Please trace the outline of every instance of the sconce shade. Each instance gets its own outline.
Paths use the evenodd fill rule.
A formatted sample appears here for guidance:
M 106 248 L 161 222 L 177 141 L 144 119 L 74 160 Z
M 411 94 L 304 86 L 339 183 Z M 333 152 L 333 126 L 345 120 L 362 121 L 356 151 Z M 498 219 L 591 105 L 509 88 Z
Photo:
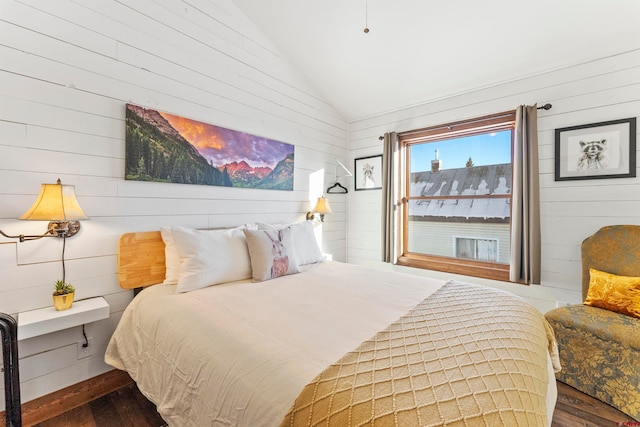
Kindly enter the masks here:
M 328 200 L 324 197 L 319 197 L 315 206 L 312 211 L 313 213 L 317 213 L 322 215 L 332 213 L 332 211 Z
M 83 211 L 78 202 L 75 195 L 75 188 L 71 185 L 62 185 L 59 179 L 56 184 L 42 184 L 39 196 L 29 210 L 18 218 L 22 220 L 72 221 L 83 220 L 89 219 Z

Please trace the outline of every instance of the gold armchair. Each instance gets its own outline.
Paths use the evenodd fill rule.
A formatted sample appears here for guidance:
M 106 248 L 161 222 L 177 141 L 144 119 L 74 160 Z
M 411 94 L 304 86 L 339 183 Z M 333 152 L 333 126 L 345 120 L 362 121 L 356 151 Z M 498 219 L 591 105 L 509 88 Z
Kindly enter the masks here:
M 624 412 L 640 422 L 640 319 L 616 312 L 587 305 L 572 305 L 548 311 L 545 316 L 553 328 L 557 339 L 562 370 L 557 376 L 557 379 Z M 626 225 L 602 227 L 598 232 L 584 240 L 582 244 L 582 287 L 583 301 L 586 299 L 590 282 L 590 268 L 620 276 L 640 277 L 640 226 Z

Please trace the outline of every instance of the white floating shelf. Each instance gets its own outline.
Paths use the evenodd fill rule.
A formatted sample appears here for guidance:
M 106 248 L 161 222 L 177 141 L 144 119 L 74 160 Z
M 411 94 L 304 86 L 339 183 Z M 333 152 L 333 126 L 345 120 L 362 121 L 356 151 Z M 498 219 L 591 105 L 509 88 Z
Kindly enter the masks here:
M 22 340 L 89 323 L 108 318 L 109 316 L 109 305 L 102 296 L 88 299 L 75 301 L 70 309 L 59 311 L 55 310 L 53 306 L 41 309 L 18 313 L 18 340 Z

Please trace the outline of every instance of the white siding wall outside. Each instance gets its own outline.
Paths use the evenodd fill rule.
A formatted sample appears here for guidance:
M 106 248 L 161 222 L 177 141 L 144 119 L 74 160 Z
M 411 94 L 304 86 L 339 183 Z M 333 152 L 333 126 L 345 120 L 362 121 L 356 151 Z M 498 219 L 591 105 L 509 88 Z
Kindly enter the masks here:
M 640 224 L 640 161 L 636 161 L 636 178 L 587 180 L 554 182 L 554 130 L 558 128 L 638 116 L 640 111 L 640 43 L 636 50 L 622 53 L 512 81 L 352 122 L 349 129 L 349 157 L 354 158 L 383 153 L 378 137 L 386 132 L 412 130 L 513 109 L 520 105 L 552 103 L 553 107 L 550 111 L 539 110 L 538 129 L 540 172 L 542 252 L 542 285 L 526 286 L 461 276 L 457 279 L 482 283 L 512 291 L 528 299 L 543 312 L 555 307 L 557 303 L 577 303 L 581 301 L 581 274 L 580 243 L 603 226 L 617 224 Z M 415 274 L 446 278 L 453 277 L 444 273 L 392 266 L 380 263 L 381 255 L 381 195 L 380 191 L 367 191 L 349 196 L 348 260 L 353 263 L 396 269 Z M 637 160 L 640 147 L 638 143 L 635 154 Z
M 494 239 L 498 241 L 498 263 L 508 263 L 510 248 L 510 225 L 501 223 L 488 223 L 484 224 L 429 221 L 408 221 L 409 235 L 408 250 L 412 252 L 449 257 L 455 257 L 455 238 Z
M 23 402 L 112 369 L 103 362 L 104 348 L 133 293 L 119 289 L 116 274 L 116 243 L 122 232 L 156 230 L 161 226 L 221 227 L 253 222 L 287 222 L 301 220 L 310 208 L 309 175 L 324 169 L 324 189 L 334 180 L 335 158 L 346 164 L 346 122 L 333 110 L 229 0 L 157 1 L 0 1 L 0 229 L 10 234 L 31 234 L 45 231 L 46 223 L 15 220 L 33 203 L 42 183 L 55 183 L 57 178 L 76 187 L 77 198 L 90 219 L 82 223 L 82 232 L 67 241 L 67 279 L 76 286 L 78 299 L 103 295 L 110 305 L 110 319 L 86 325 L 95 347 L 93 357 L 77 359 L 77 343 L 83 339 L 80 327 L 20 341 L 20 366 Z M 290 192 L 142 182 L 124 181 L 125 133 L 125 106 L 128 102 L 295 145 L 294 190 Z M 61 275 L 61 242 L 53 239 L 21 243 L 0 238 L 0 312 L 13 314 L 52 305 L 52 285 Z M 333 214 L 327 215 L 321 228 L 322 248 L 337 260 L 346 259 L 346 195 L 330 195 Z

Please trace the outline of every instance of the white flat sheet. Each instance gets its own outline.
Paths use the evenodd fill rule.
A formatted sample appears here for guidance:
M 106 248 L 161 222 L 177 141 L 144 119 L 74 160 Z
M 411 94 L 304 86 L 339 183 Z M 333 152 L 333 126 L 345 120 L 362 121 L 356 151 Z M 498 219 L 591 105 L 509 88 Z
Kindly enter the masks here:
M 125 311 L 106 352 L 105 361 L 114 367 L 128 371 L 142 392 L 157 405 L 159 412 L 171 426 L 278 426 L 303 387 L 325 368 L 404 314 L 443 285 L 445 281 L 370 269 L 336 262 L 307 266 L 302 273 L 258 283 L 248 281 L 234 282 L 176 295 L 174 285 L 157 285 L 146 289 L 137 296 Z

